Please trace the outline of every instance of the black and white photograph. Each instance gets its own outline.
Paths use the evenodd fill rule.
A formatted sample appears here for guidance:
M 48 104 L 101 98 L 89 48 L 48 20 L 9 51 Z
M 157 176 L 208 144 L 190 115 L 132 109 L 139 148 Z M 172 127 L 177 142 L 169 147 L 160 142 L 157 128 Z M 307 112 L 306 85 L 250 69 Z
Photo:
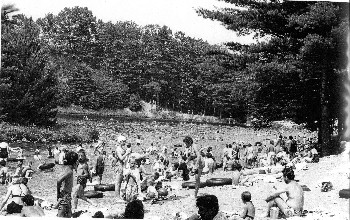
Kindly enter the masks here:
M 156 220 L 264 220 L 277 219 L 300 220 L 350 220 L 350 66 L 349 1 L 235 0 L 2 0 L 1 7 L 0 130 L 0 219 L 20 219 L 28 216 L 36 219 L 77 218 L 141 219 Z

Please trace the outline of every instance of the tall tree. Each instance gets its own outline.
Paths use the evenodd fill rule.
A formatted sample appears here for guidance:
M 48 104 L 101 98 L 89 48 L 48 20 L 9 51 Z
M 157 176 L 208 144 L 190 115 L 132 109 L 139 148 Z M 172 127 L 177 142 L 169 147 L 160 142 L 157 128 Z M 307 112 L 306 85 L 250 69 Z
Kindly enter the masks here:
M 346 63 L 344 59 L 346 52 L 340 47 L 346 43 L 346 34 L 349 29 L 349 20 L 348 13 L 344 13 L 348 8 L 348 3 L 267 1 L 242 0 L 225 0 L 242 8 L 238 9 L 227 8 L 212 11 L 199 8 L 198 13 L 206 18 L 220 21 L 229 29 L 237 32 L 242 35 L 254 33 L 258 36 L 267 36 L 270 40 L 245 47 L 231 43 L 232 48 L 237 50 L 244 56 L 254 58 L 246 64 L 249 71 L 255 72 L 255 81 L 259 84 L 253 100 L 254 110 L 267 116 L 272 119 L 287 117 L 292 118 L 300 122 L 305 122 L 312 128 L 319 129 L 319 142 L 326 151 L 330 144 L 332 119 L 341 119 L 340 111 L 334 111 L 333 105 L 342 105 L 339 86 L 340 76 L 339 72 L 343 72 Z
M 9 122 L 24 124 L 49 125 L 55 125 L 57 109 L 56 96 L 57 92 L 56 87 L 57 81 L 53 71 L 55 67 L 51 62 L 46 52 L 42 47 L 39 37 L 39 29 L 31 18 L 27 18 L 23 15 L 18 15 L 11 22 L 3 21 L 2 27 L 1 41 L 2 45 L 0 83 L 0 114 Z

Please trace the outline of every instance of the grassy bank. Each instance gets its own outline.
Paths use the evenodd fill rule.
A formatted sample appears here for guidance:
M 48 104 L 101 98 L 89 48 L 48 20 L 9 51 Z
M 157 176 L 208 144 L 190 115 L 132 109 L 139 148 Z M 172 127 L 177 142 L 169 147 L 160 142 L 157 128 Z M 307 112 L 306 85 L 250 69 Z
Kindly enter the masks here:
M 54 127 L 49 128 L 45 128 L 33 126 L 27 126 L 13 125 L 6 123 L 0 123 L 0 141 L 5 141 L 10 143 L 19 141 L 37 143 L 55 143 L 60 142 L 66 144 L 71 143 L 90 142 L 94 139 L 98 137 L 98 132 L 92 127 L 88 126 L 83 122 L 68 121 L 66 120 L 58 119 L 58 124 Z

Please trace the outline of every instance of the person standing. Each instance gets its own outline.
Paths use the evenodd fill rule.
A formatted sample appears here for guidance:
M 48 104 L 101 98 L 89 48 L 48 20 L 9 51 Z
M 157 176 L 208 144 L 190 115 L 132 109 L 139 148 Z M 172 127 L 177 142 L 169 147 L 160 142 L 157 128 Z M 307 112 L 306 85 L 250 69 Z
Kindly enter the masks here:
M 93 206 L 92 202 L 87 199 L 84 194 L 84 190 L 86 187 L 87 181 L 90 177 L 89 167 L 87 163 L 86 152 L 82 149 L 78 151 L 78 157 L 77 176 L 77 184 L 74 188 L 73 193 L 73 203 L 72 205 L 74 210 L 77 209 L 78 202 L 78 198 L 83 200 L 87 202 Z
M 99 155 L 97 159 L 96 164 L 95 171 L 96 169 L 96 175 L 99 176 L 99 183 L 101 183 L 105 167 L 105 159 L 106 153 L 104 150 L 103 152 L 99 152 Z
M 60 176 L 57 181 L 57 203 L 54 208 L 58 208 L 58 212 L 57 217 L 61 217 L 70 218 L 72 215 L 72 206 L 71 202 L 72 198 L 71 195 L 73 187 L 73 170 L 76 169 L 78 159 L 78 155 L 77 153 L 72 151 L 68 151 L 65 156 L 65 160 L 64 169 L 63 173 Z M 61 189 L 62 184 L 63 184 L 63 188 Z
M 194 152 L 196 156 L 195 157 L 191 157 L 187 159 L 187 163 L 191 161 L 192 160 L 196 159 L 196 162 L 194 166 L 195 180 L 195 192 L 194 197 L 197 197 L 199 189 L 200 183 L 200 178 L 205 164 L 204 163 L 204 158 L 203 160 L 204 154 L 203 150 L 200 150 L 200 152 L 195 144 L 193 144 L 193 140 L 191 137 L 187 136 L 183 139 L 184 144 L 185 144 L 187 149 L 190 149 L 190 152 Z
M 290 142 L 291 142 L 289 151 L 290 155 L 290 158 L 291 160 L 295 158 L 296 153 L 298 150 L 297 144 L 296 140 L 293 139 L 293 136 L 289 136 Z
M 8 143 L 4 142 L 1 142 L 0 145 L 0 160 L 1 160 L 7 161 L 7 157 L 8 158 L 10 153 L 10 149 Z
M 121 184 L 123 179 L 123 170 L 126 166 L 126 162 L 128 158 L 128 156 L 132 153 L 131 148 L 126 148 L 126 137 L 121 135 L 117 138 L 116 152 L 116 156 L 118 163 L 117 161 L 116 165 L 114 169 L 116 174 L 116 181 L 115 188 L 116 198 L 117 202 L 121 201 L 124 202 L 120 195 Z

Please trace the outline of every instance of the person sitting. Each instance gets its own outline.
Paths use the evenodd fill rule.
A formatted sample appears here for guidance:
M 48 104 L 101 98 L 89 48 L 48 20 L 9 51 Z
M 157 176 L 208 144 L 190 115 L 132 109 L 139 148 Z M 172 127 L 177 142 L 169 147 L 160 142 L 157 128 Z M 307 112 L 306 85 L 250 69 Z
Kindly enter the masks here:
M 34 204 L 34 197 L 31 195 L 27 195 L 22 198 L 23 203 L 23 207 L 21 213 L 21 217 L 40 217 L 45 215 L 44 210 L 39 206 Z
M 172 164 L 171 169 L 168 169 L 166 173 L 166 177 L 164 178 L 171 180 L 171 178 L 174 178 L 178 177 L 178 170 L 179 164 L 180 163 L 176 162 Z
M 155 187 L 155 183 L 154 180 L 149 180 L 147 191 L 146 196 L 146 198 L 150 199 L 151 198 L 158 198 L 158 192 Z
M 147 190 L 149 185 L 150 181 L 153 181 L 155 184 L 159 182 L 159 178 L 160 176 L 158 172 L 154 172 L 156 173 L 153 173 L 153 175 L 146 178 L 142 181 L 141 186 L 141 190 L 142 192 Z
M 22 198 L 30 193 L 29 189 L 23 184 L 21 179 L 20 176 L 13 176 L 13 180 L 12 183 L 13 184 L 8 187 L 7 193 L 3 201 L 0 206 L 0 210 L 2 211 L 5 205 L 8 202 L 9 198 L 11 202 L 7 205 L 6 209 L 7 213 L 11 214 L 14 213 L 21 213 L 22 207 L 23 207 L 23 203 Z
M 285 216 L 285 217 L 300 216 L 303 210 L 304 200 L 304 193 L 302 188 L 294 179 L 294 172 L 292 168 L 287 167 L 282 170 L 284 182 L 286 183 L 286 187 L 284 189 L 278 190 L 274 193 L 268 196 L 265 201 L 268 203 L 267 210 L 265 217 L 269 216 L 270 209 L 275 206 L 277 206 Z M 288 197 L 286 201 L 285 201 L 279 196 L 285 192 Z
M 205 165 L 202 172 L 204 173 L 202 174 L 206 174 L 208 173 L 212 174 L 214 171 L 214 161 L 212 157 L 212 154 L 210 153 L 206 153 L 206 155 L 204 161 Z
M 1 166 L 0 173 L 0 183 L 3 184 L 9 183 L 9 176 L 8 167 L 6 166 L 6 162 L 5 160 L 1 160 L 0 163 L 0 168 Z
M 253 220 L 255 216 L 255 208 L 252 202 L 251 201 L 251 193 L 247 191 L 246 191 L 241 194 L 242 203 L 243 201 L 244 205 L 242 213 L 240 215 L 241 218 L 247 220 Z
M 189 174 L 190 172 L 188 168 L 186 163 L 185 162 L 186 158 L 187 157 L 183 156 L 181 157 L 181 161 L 178 168 L 179 176 L 180 177 L 184 180 L 182 181 L 188 181 L 189 179 Z
M 33 163 L 34 162 L 30 161 L 27 166 L 23 167 L 22 173 L 21 177 L 22 175 L 22 177 L 31 178 L 32 173 L 34 172 L 32 168 Z
M 161 156 L 157 155 L 154 162 L 153 163 L 152 168 L 154 172 L 158 172 L 161 173 L 163 168 L 162 163 L 160 159 L 160 157 Z
M 249 177 L 245 175 L 246 174 L 242 171 L 242 167 L 240 163 L 238 162 L 234 162 L 234 164 L 232 166 L 233 175 L 232 176 L 232 185 L 236 186 L 237 185 L 250 186 L 251 184 L 249 181 L 248 183 Z
M 318 153 L 315 147 L 313 146 L 314 147 L 310 147 L 307 152 L 307 156 L 305 157 L 304 158 L 305 161 L 309 163 L 315 162 L 318 158 Z
M 17 167 L 14 175 L 17 176 L 22 176 L 24 168 L 23 165 L 23 160 L 19 160 L 17 163 Z
M 219 205 L 217 197 L 214 195 L 205 195 L 197 197 L 196 201 L 196 205 L 198 209 L 198 214 L 195 214 L 188 218 L 188 220 L 226 220 L 228 219 L 223 213 L 219 211 Z

